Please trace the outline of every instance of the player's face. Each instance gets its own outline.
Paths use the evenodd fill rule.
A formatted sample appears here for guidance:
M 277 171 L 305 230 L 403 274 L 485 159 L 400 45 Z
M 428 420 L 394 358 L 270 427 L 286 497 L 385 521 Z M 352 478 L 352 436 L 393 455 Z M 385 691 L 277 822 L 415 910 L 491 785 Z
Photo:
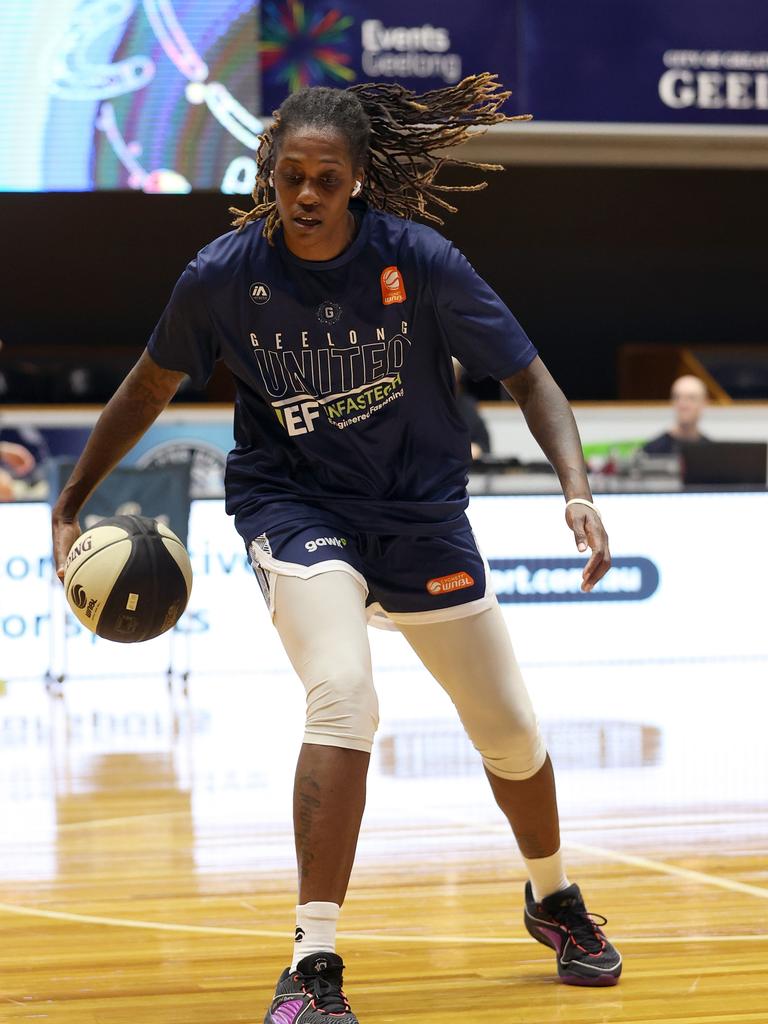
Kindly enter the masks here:
M 354 221 L 347 208 L 356 178 L 363 177 L 360 170 L 355 174 L 346 140 L 343 135 L 334 130 L 321 130 L 307 127 L 289 133 L 280 143 L 273 172 L 276 200 L 288 248 L 300 257 L 312 260 L 328 260 L 338 255 L 349 245 L 354 229 Z

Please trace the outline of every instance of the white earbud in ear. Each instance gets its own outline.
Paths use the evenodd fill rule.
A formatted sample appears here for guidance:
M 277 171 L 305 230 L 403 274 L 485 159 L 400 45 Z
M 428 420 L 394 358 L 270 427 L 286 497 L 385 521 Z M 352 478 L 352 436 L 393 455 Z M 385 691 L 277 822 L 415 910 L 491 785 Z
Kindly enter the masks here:
M 268 183 L 270 187 L 274 187 L 274 177 L 272 172 L 270 172 L 268 180 Z
M 356 180 L 351 194 L 353 198 L 359 195 L 362 189 L 362 181 Z

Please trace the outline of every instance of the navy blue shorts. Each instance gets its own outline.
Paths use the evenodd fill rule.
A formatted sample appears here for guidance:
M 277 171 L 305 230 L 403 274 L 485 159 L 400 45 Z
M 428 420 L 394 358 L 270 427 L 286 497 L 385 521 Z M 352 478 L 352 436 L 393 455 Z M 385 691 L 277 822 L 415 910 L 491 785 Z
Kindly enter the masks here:
M 350 573 L 365 588 L 369 622 L 386 628 L 396 628 L 398 624 L 427 623 L 473 615 L 491 605 L 493 600 L 487 563 L 479 551 L 468 520 L 464 516 L 449 534 L 438 536 L 379 535 L 341 529 L 321 512 L 308 510 L 307 519 L 299 516 L 255 538 L 248 546 L 251 562 L 272 614 L 274 610 L 274 576 L 285 575 L 308 579 L 322 572 L 338 570 Z

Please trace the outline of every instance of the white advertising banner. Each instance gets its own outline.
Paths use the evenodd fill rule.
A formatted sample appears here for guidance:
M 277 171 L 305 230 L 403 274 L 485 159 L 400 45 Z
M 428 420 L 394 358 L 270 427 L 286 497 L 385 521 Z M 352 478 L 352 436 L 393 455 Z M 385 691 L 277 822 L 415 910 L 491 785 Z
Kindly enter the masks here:
M 469 513 L 480 546 L 490 563 L 493 581 L 523 666 L 639 665 L 675 661 L 759 660 L 768 657 L 768 631 L 765 627 L 765 587 L 768 576 L 768 546 L 765 541 L 768 506 L 767 493 L 605 495 L 599 501 L 611 538 L 614 566 L 598 591 L 586 596 L 578 590 L 584 558 L 579 556 L 563 518 L 563 499 L 552 496 L 476 497 Z M 171 644 L 168 637 L 136 645 L 119 645 L 91 636 L 70 616 L 67 621 L 66 674 L 90 677 L 165 672 L 172 657 L 175 668 L 197 674 L 281 672 L 289 669 L 238 536 L 219 501 L 194 501 L 188 542 L 195 576 L 191 601 Z M 11 504 L 0 507 L 0 679 L 42 678 L 48 669 L 60 670 L 51 649 L 51 621 L 63 614 L 62 589 L 51 586 L 49 512 L 46 504 Z M 375 663 L 384 671 L 413 666 L 413 656 L 400 637 L 371 632 Z

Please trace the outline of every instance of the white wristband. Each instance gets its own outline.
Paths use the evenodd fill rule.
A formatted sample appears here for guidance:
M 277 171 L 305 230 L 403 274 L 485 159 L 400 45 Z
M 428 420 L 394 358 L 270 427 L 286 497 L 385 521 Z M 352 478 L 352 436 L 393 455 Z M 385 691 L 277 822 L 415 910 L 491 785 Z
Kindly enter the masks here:
M 566 508 L 574 504 L 581 504 L 585 505 L 591 509 L 601 518 L 599 510 L 591 501 L 583 498 L 572 498 L 566 502 Z

